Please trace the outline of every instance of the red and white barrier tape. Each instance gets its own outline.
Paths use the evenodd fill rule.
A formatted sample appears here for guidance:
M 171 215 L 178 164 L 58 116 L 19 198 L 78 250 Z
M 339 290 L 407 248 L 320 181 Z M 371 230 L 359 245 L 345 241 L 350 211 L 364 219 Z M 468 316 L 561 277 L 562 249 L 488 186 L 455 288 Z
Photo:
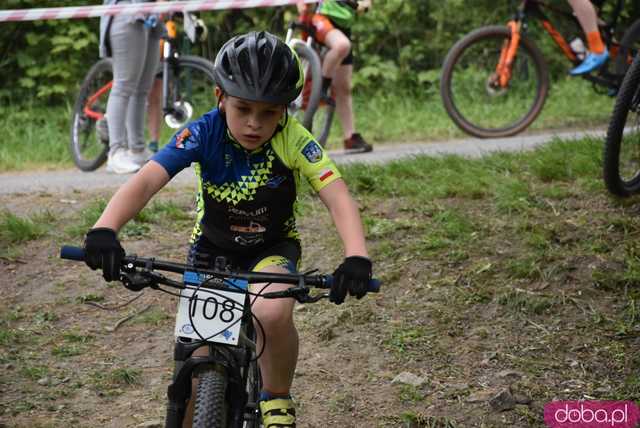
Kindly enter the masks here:
M 252 8 L 282 6 L 295 4 L 298 0 L 183 0 L 179 1 L 112 5 L 101 5 L 72 7 L 42 8 L 7 10 L 0 10 L 0 22 L 7 21 L 22 21 L 68 19 L 89 18 L 107 15 L 113 15 L 147 13 L 165 13 L 179 11 L 195 11 Z M 303 0 L 308 3 L 314 0 Z

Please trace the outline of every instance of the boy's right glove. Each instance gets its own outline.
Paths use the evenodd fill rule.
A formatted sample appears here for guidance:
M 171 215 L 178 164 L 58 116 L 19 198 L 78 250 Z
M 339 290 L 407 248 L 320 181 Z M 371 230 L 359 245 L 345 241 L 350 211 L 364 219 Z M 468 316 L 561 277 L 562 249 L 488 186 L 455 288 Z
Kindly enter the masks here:
M 330 301 L 337 304 L 343 303 L 347 293 L 360 299 L 367 293 L 369 282 L 372 277 L 372 263 L 370 259 L 360 256 L 351 256 L 345 258 L 342 264 L 337 268 L 333 274 L 333 281 L 330 292 Z
M 109 228 L 95 228 L 90 230 L 86 235 L 84 244 L 85 258 L 86 263 L 92 270 L 102 269 L 104 278 L 107 282 L 119 280 L 121 263 L 125 253 L 116 236 L 116 232 Z

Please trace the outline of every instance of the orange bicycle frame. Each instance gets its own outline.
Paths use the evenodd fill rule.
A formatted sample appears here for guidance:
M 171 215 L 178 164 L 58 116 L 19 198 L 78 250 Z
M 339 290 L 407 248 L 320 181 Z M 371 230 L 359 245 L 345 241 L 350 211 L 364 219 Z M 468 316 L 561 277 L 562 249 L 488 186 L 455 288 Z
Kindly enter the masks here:
M 553 26 L 549 20 L 543 19 L 542 24 L 543 27 L 562 51 L 567 58 L 573 62 L 578 61 L 576 56 L 565 39 Z
M 500 58 L 496 68 L 496 75 L 499 85 L 503 88 L 507 87 L 511 77 L 513 64 L 520 42 L 521 35 L 520 34 L 521 22 L 512 20 L 507 25 L 511 31 L 511 38 L 505 41 L 501 50 Z
M 91 109 L 96 100 L 102 96 L 106 92 L 110 90 L 113 84 L 113 81 L 110 81 L 102 87 L 95 93 L 89 97 L 84 107 L 83 111 L 85 115 L 93 119 L 98 120 L 102 119 L 104 117 L 104 113 L 94 111 Z

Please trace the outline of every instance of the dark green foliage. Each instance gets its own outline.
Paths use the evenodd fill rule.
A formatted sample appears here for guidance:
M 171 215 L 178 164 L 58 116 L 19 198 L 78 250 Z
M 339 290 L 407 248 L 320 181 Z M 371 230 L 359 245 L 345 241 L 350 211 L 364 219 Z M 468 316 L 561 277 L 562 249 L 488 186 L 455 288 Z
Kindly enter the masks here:
M 354 28 L 354 48 L 356 56 L 354 86 L 361 91 L 391 90 L 431 96 L 436 96 L 441 64 L 449 48 L 467 32 L 484 25 L 505 23 L 512 17 L 517 1 L 470 0 L 416 1 L 394 0 L 376 0 L 370 12 L 358 18 Z M 15 103 L 26 98 L 37 98 L 42 101 L 57 103 L 67 99 L 69 93 L 74 93 L 82 77 L 97 57 L 98 30 L 99 20 L 94 19 L 0 23 L 0 71 L 4 77 L 0 82 L 0 101 L 10 100 Z M 283 7 L 201 12 L 200 16 L 209 26 L 209 38 L 206 43 L 182 49 L 213 59 L 220 46 L 233 35 L 255 29 L 266 29 L 284 37 L 287 23 L 296 18 L 296 7 Z M 551 40 L 538 25 L 532 22 L 528 33 L 542 49 L 555 77 L 564 75 L 569 66 Z M 1 9 L 12 9 L 79 5 L 76 0 L 5 0 Z M 640 12 L 640 5 L 628 1 L 619 26 L 624 29 Z M 580 34 L 580 29 L 571 24 L 567 26 L 553 13 L 548 17 L 566 37 Z M 566 1 L 549 2 L 560 10 L 570 10 Z M 605 2 L 602 17 L 607 17 L 614 2 Z M 91 0 L 90 4 L 101 4 L 101 0 Z
M 0 81 L 0 103 L 4 104 L 8 100 L 15 103 L 28 98 L 37 98 L 44 101 L 60 101 L 66 98 L 70 89 L 74 89 L 86 71 L 97 58 L 98 19 L 70 20 L 35 21 L 21 22 L 8 22 L 0 24 L 0 72 L 3 77 Z M 77 6 L 78 2 L 71 0 L 5 0 L 2 9 L 40 8 L 47 7 Z M 102 2 L 92 1 L 98 4 Z

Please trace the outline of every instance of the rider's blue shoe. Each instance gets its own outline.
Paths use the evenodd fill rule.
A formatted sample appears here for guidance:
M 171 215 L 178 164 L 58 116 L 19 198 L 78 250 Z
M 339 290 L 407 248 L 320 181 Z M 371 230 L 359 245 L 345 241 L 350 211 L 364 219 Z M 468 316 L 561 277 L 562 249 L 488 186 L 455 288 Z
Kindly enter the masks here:
M 589 53 L 582 63 L 570 71 L 570 74 L 575 76 L 585 74 L 590 72 L 598 68 L 604 64 L 609 57 L 608 49 L 604 49 L 606 50 L 600 54 Z

